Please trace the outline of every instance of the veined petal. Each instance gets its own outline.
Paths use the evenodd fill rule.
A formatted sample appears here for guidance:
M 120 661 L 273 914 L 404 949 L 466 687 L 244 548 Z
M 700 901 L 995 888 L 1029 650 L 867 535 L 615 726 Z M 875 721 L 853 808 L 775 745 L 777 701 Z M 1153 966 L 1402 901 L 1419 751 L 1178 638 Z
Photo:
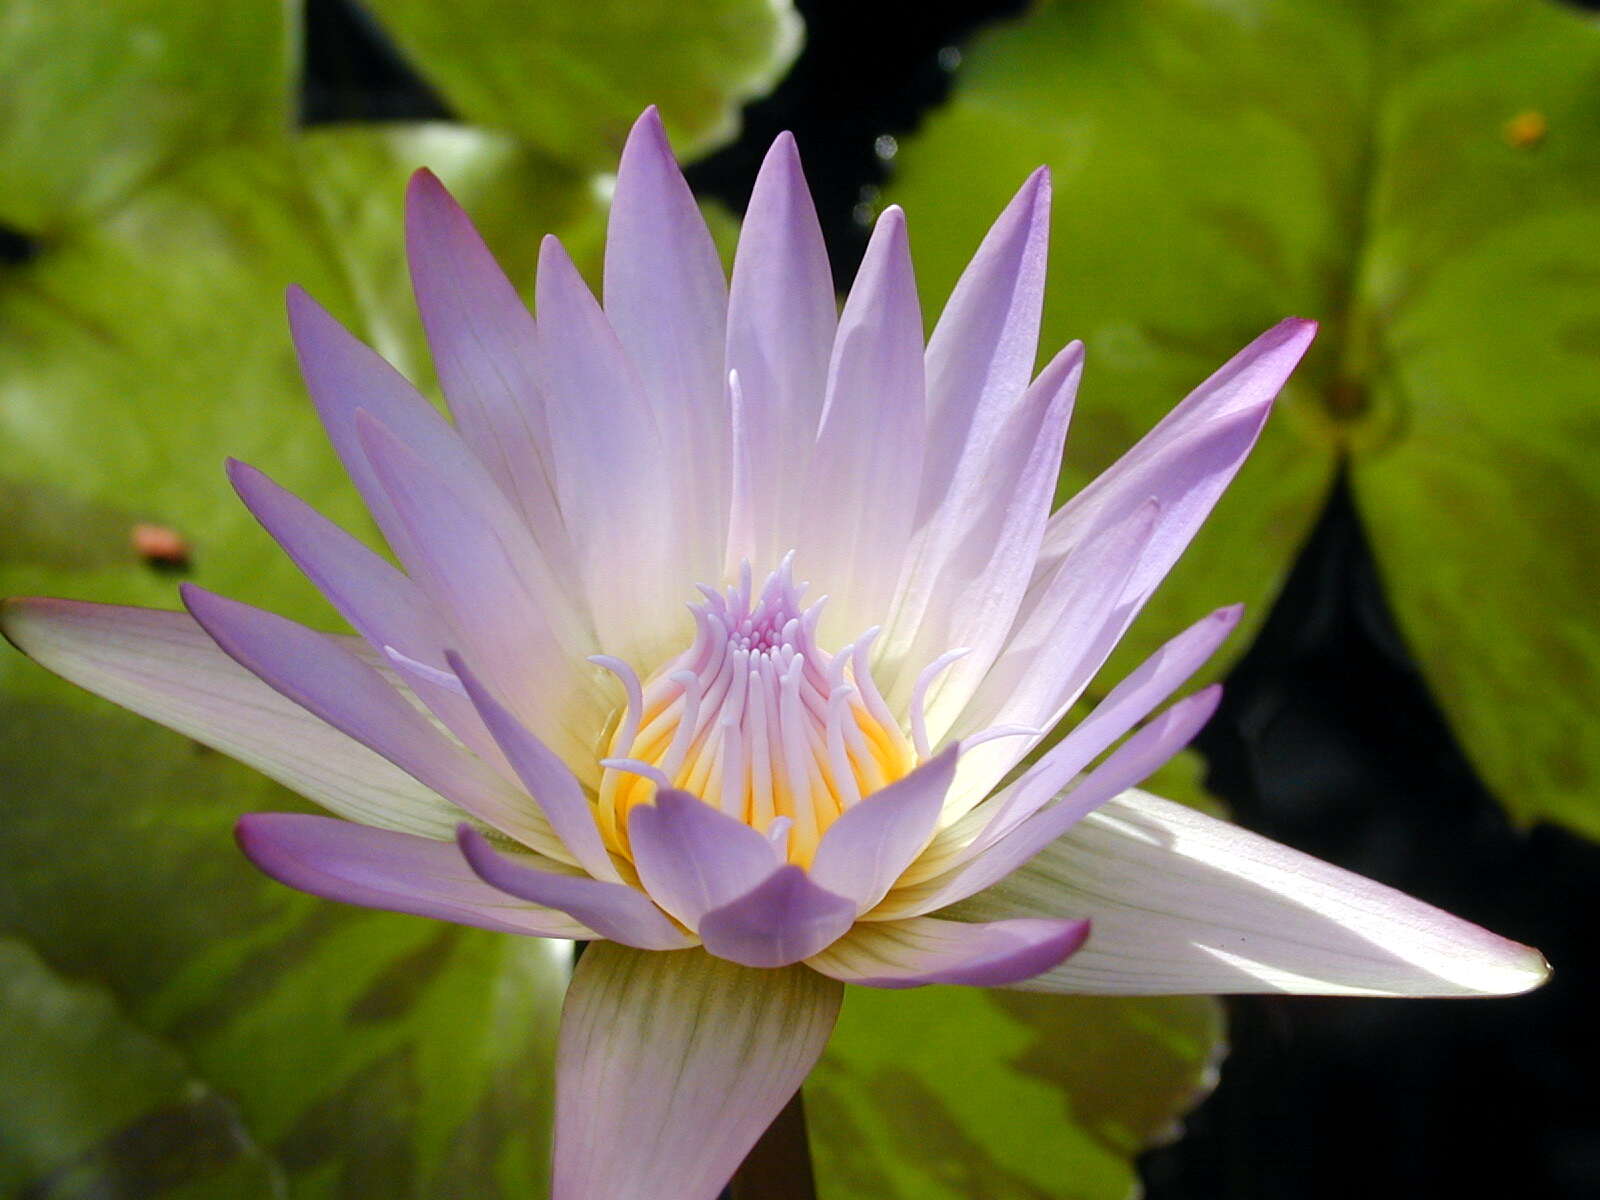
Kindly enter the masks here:
M 660 954 L 597 942 L 579 959 L 563 1010 L 558 1058 L 553 1200 L 714 1200 L 753 1144 L 795 1092 L 819 1056 L 837 1018 L 843 986 L 801 966 L 766 971 L 743 967 L 694 949 Z
M 784 967 L 814 955 L 849 931 L 859 910 L 853 901 L 818 886 L 802 867 L 791 864 L 779 868 L 748 893 L 703 915 L 697 929 L 708 953 L 751 967 L 766 968 Z
M 808 966 L 844 982 L 879 988 L 906 988 L 938 983 L 989 987 L 1016 984 L 1055 968 L 1084 945 L 1091 929 L 1089 920 L 1016 919 L 977 924 L 924 917 L 896 921 L 863 923 L 823 952 L 807 960 Z
M 925 420 L 922 323 L 902 212 L 893 206 L 881 215 L 840 319 L 830 367 L 828 388 L 809 473 L 809 496 L 801 522 L 799 568 L 833 598 L 822 618 L 822 640 L 839 645 L 888 612 L 912 529 L 924 450 Z
M 1032 173 L 994 223 L 956 285 L 926 346 L 930 423 L 951 435 L 931 448 L 923 490 L 925 518 L 952 501 L 958 474 L 983 454 L 984 439 L 995 431 L 1004 415 L 1024 394 L 1033 372 L 1042 309 L 1048 241 L 1051 183 L 1048 169 L 1041 167 Z
M 1054 495 L 1062 450 L 1083 366 L 1083 346 L 1074 341 L 1047 365 L 1017 404 L 991 415 L 992 433 L 965 451 L 973 461 L 962 476 L 964 501 L 942 505 L 917 534 L 917 551 L 901 582 L 890 625 L 905 642 L 904 661 L 911 665 L 930 662 L 951 647 L 964 647 L 968 652 L 935 681 L 925 701 L 930 740 L 937 745 L 948 733 L 1001 652 L 1027 590 Z M 914 672 L 900 674 L 902 689 L 914 682 Z
M 905 582 L 878 650 L 878 659 L 899 672 L 884 681 L 887 696 L 903 703 L 923 662 L 908 658 L 914 637 L 947 582 L 940 572 L 958 529 L 965 526 L 973 512 L 987 508 L 996 485 L 992 455 L 1004 436 L 1002 432 L 1027 392 L 1035 358 L 1042 305 L 1050 200 L 1050 174 L 1043 167 L 1032 174 L 992 226 L 956 285 L 929 340 L 926 353 L 929 439 L 916 516 L 917 535 L 905 554 Z
M 1045 593 L 1014 630 L 956 726 L 961 737 L 998 725 L 1047 730 L 1058 722 L 1086 688 L 1132 621 L 1133 607 L 1127 596 L 1128 585 L 1144 560 L 1160 518 L 1157 502 L 1147 501 L 1120 526 L 1105 530 L 1060 566 Z M 1033 740 L 1018 737 L 989 741 L 964 755 L 944 818 L 946 825 L 982 799 L 1027 752 Z
M 412 548 L 406 529 L 400 524 L 358 438 L 356 413 L 365 410 L 457 487 L 498 491 L 481 464 L 456 431 L 398 371 L 372 349 L 349 332 L 304 291 L 292 286 L 287 293 L 287 307 L 293 339 L 306 385 L 334 448 L 387 540 L 401 560 L 410 563 Z
M 1311 320 L 1287 319 L 1258 337 L 1204 382 L 1130 450 L 1050 518 L 1034 577 L 1036 588 L 1055 571 L 1062 559 L 1096 531 L 1118 523 L 1152 495 L 1161 503 L 1162 523 L 1154 543 L 1158 550 L 1144 561 L 1129 588 L 1137 610 L 1176 562 L 1252 449 L 1276 396 L 1308 348 L 1318 327 Z
M 650 406 L 641 380 L 608 321 L 557 239 L 548 236 L 541 245 L 536 292 L 540 355 L 555 464 L 557 495 L 576 551 L 578 572 L 602 650 L 631 662 L 656 665 L 675 650 L 690 626 L 680 606 L 696 580 L 714 577 L 714 563 L 695 563 L 674 500 L 682 489 L 674 474 L 699 469 L 697 464 L 673 464 L 661 454 L 664 422 Z M 619 586 L 618 563 L 628 564 L 628 586 Z
M 450 838 L 461 810 L 396 765 L 283 696 L 229 657 L 187 613 L 31 597 L 0 604 L 0 628 L 20 650 L 63 678 L 245 763 L 337 814 L 366 824 L 438 838 Z
M 536 332 L 532 316 L 461 207 L 432 173 L 424 169 L 413 175 L 406 196 L 406 245 L 413 287 L 437 373 L 462 438 L 525 518 L 544 556 L 558 576 L 570 581 L 572 551 L 555 498 L 546 418 L 539 386 Z M 386 415 L 366 404 L 386 424 L 394 425 Z
M 702 916 L 754 890 L 784 863 L 774 844 L 751 827 L 680 790 L 660 789 L 653 804 L 640 804 L 630 811 L 627 829 L 635 864 L 645 889 L 662 908 L 690 928 L 698 928 Z
M 572 763 L 592 762 L 594 740 L 607 719 L 607 705 L 584 658 L 595 649 L 592 633 L 577 623 L 525 528 L 503 502 L 484 510 L 460 494 L 380 422 L 363 412 L 356 421 L 363 449 L 412 545 L 412 568 L 462 647 L 485 670 L 516 716 Z
M 775 140 L 757 177 L 740 236 L 730 287 L 726 366 L 740 377 L 745 411 L 736 429 L 740 455 L 765 469 L 753 472 L 734 495 L 725 568 L 731 576 L 746 558 L 769 569 L 796 545 L 800 516 L 808 500 L 807 473 L 823 404 L 836 322 L 834 287 L 821 231 L 792 136 L 784 132 Z
M 594 931 L 562 912 L 518 900 L 478 879 L 453 843 L 355 824 L 348 821 L 305 814 L 255 813 L 241 817 L 235 828 L 239 845 L 251 862 L 266 874 L 292 888 L 339 902 L 434 918 L 504 932 L 573 939 L 591 939 Z
M 1084 767 L 1151 712 L 1204 663 L 1238 623 L 1243 607 L 1238 605 L 1216 611 L 1165 644 L 1113 689 L 1101 702 L 1016 783 L 966 817 L 980 819 L 981 833 L 967 843 L 971 853 L 986 849 L 1043 806 Z
M 214 594 L 187 583 L 180 592 L 193 617 L 228 655 L 284 696 L 370 748 L 473 815 L 537 851 L 565 861 L 570 856 L 542 814 L 517 791 L 464 750 L 454 745 L 383 677 L 333 639 L 277 615 Z
M 448 664 L 465 689 L 469 699 L 517 775 L 575 860 L 595 879 L 620 883 L 620 877 L 602 841 L 591 804 L 571 770 L 489 692 L 455 652 L 447 652 Z
M 874 906 L 930 840 L 954 774 L 959 747 L 951 746 L 904 778 L 861 800 L 837 819 L 824 833 L 811 867 L 811 879 L 821 887 L 854 901 L 860 913 Z
M 956 866 L 926 882 L 892 893 L 877 914 L 883 918 L 917 916 L 943 908 L 977 892 L 1022 866 L 1077 822 L 1111 798 L 1142 781 L 1191 741 L 1220 703 L 1221 687 L 1215 685 L 1176 703 L 1126 741 L 1117 750 L 1070 788 L 1071 776 L 1060 770 L 1058 763 L 1025 777 L 1016 784 L 1048 797 L 1062 791 L 1060 798 L 981 851 L 956 856 Z
M 605 313 L 640 376 L 647 397 L 659 420 L 662 456 L 683 467 L 674 477 L 682 487 L 682 506 L 674 515 L 696 543 L 690 554 L 695 568 L 714 570 L 724 550 L 730 498 L 730 440 L 724 369 L 728 291 L 719 256 L 694 197 L 672 155 L 657 109 L 651 105 L 635 123 L 621 156 L 607 231 L 603 292 Z
M 506 894 L 562 911 L 605 938 L 644 950 L 678 950 L 694 943 L 675 925 L 642 893 L 624 884 L 553 871 L 518 862 L 498 852 L 482 834 L 465 823 L 458 830 L 458 847 L 471 869 L 485 883 Z
M 250 511 L 328 600 L 380 655 L 389 648 L 437 670 L 445 667 L 442 650 L 448 639 L 447 626 L 415 583 L 388 562 L 259 471 L 236 460 L 228 460 L 229 479 Z M 407 684 L 438 718 L 476 753 L 497 764 L 502 758 L 470 703 L 458 693 L 414 672 Z
M 1092 916 L 1095 934 L 1081 953 L 1024 986 L 1032 990 L 1114 994 L 1225 994 L 1265 992 L 1407 996 L 1516 995 L 1545 981 L 1550 969 L 1538 951 L 1505 939 L 1390 888 L 1232 825 L 1146 793 L 1130 790 L 1087 817 L 1021 869 L 948 913 L 970 921 L 1023 916 Z

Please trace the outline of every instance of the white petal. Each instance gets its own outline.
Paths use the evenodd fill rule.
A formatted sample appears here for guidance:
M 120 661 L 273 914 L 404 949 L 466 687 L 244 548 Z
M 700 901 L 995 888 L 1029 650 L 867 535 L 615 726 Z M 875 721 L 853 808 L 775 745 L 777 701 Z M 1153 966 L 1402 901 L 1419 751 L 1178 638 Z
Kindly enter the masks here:
M 925 425 L 922 324 L 902 212 L 893 206 L 881 215 L 840 321 L 834 345 L 826 401 L 813 454 L 808 502 L 802 515 L 797 570 L 833 599 L 822 615 L 823 643 L 840 646 L 881 620 L 890 607 L 913 522 L 924 449 Z
M 679 467 L 674 480 L 682 486 L 677 514 L 690 544 L 690 567 L 709 580 L 720 565 L 726 539 L 730 485 L 730 440 L 724 369 L 728 288 L 717 251 L 693 195 L 673 158 L 657 110 L 652 106 L 637 120 L 621 156 L 607 232 L 603 292 L 605 313 L 639 374 L 662 436 L 661 455 Z
M 277 615 L 185 583 L 180 592 L 192 615 L 226 653 L 275 689 L 316 716 L 367 745 L 465 810 L 533 849 L 566 862 L 572 858 L 541 812 L 526 796 L 448 738 L 378 672 L 336 640 Z
M 592 632 L 580 624 L 521 521 L 503 500 L 480 495 L 485 504 L 475 504 L 375 419 L 362 412 L 356 422 L 363 449 L 398 521 L 406 531 L 413 575 L 448 621 L 460 648 L 478 664 L 516 715 L 576 768 L 593 765 L 593 747 L 609 713 L 594 671 L 584 659 L 595 650 Z
M 1127 629 L 1134 611 L 1125 591 L 1148 551 L 1153 531 L 1161 516 L 1153 500 L 1135 511 L 1123 525 L 1103 531 L 1060 566 L 1045 593 L 1009 635 L 1003 649 L 957 723 L 955 732 L 964 737 L 998 725 L 1045 730 L 1055 725 L 1086 688 Z M 1029 750 L 1034 739 L 1017 737 L 989 741 L 963 755 L 944 819 L 946 824 L 983 798 Z
M 663 434 L 640 379 L 605 316 L 556 238 L 546 238 L 541 249 L 536 292 L 541 361 L 560 504 L 578 557 L 578 571 L 602 652 L 618 656 L 646 673 L 686 644 L 692 627 L 682 605 L 713 564 L 695 565 L 685 535 L 676 474 L 697 469 L 696 464 L 672 463 L 662 455 Z
M 810 455 L 824 399 L 836 314 L 833 283 L 821 232 L 792 137 L 782 133 L 772 146 L 758 176 L 742 229 L 730 288 L 726 366 L 740 377 L 745 411 L 737 425 L 738 455 L 755 465 L 733 500 L 726 568 L 733 577 L 745 557 L 760 571 L 774 569 L 783 555 L 797 546 L 800 515 L 808 501 L 807 484 Z
M 413 287 L 437 372 L 462 437 L 509 498 L 518 505 L 545 557 L 562 578 L 571 579 L 571 550 L 555 499 L 546 418 L 538 381 L 536 330 L 530 313 L 463 210 L 429 171 L 421 170 L 413 178 L 407 193 L 406 237 Z
M 991 845 L 983 837 L 955 857 L 953 867 L 924 883 L 896 890 L 879 909 L 882 915 L 913 916 L 935 911 L 976 893 L 1017 870 L 1086 816 L 1121 792 L 1145 780 L 1192 740 L 1220 703 L 1221 687 L 1217 684 L 1176 703 L 1128 739 L 1102 762 L 1074 783 L 1062 769 L 1062 763 L 1047 756 L 1012 787 L 1024 797 L 1018 807 L 1027 812 L 1045 806 Z M 1002 793 L 995 808 L 1003 814 L 1010 795 Z
M 767 971 L 742 967 L 699 951 L 649 952 L 596 942 L 581 957 L 567 995 L 559 1036 L 553 1200 L 713 1200 L 816 1062 L 836 1020 L 844 987 L 800 965 Z
M 389 648 L 436 671 L 445 669 L 443 650 L 449 641 L 448 626 L 419 588 L 389 562 L 252 467 L 230 459 L 228 476 L 245 505 L 322 593 L 377 653 L 387 655 Z M 415 670 L 407 678 L 408 685 L 440 720 L 476 753 L 497 765 L 504 760 L 467 699 Z
M 6 637 L 37 662 L 74 683 L 243 762 L 337 814 L 362 823 L 440 839 L 452 838 L 462 811 L 380 755 L 288 700 L 226 655 L 187 613 L 48 599 L 6 600 L 0 615 Z
M 909 686 L 920 668 L 955 646 L 969 652 L 938 678 L 926 700 L 929 735 L 935 745 L 945 737 L 1000 653 L 1029 585 L 1055 490 L 1063 445 L 1082 368 L 1082 345 L 1074 342 L 1056 356 L 1018 403 L 989 415 L 994 428 L 966 450 L 972 464 L 961 478 L 968 485 L 960 497 L 942 505 L 918 533 L 915 554 L 901 582 L 888 636 L 903 646 L 904 666 L 896 678 L 901 688 Z
M 1404 894 L 1204 814 L 1136 790 L 1106 804 L 1010 877 L 949 911 L 967 921 L 1026 916 L 1082 917 L 1094 922 L 1089 944 L 1060 967 L 1023 986 L 1037 990 L 1115 994 L 1220 994 L 1262 992 L 1412 996 L 1514 995 L 1540 985 L 1550 972 L 1542 955 Z
M 1140 441 L 1050 518 L 1035 576 L 1036 584 L 1049 577 L 1065 556 L 1097 530 L 1119 523 L 1151 496 L 1160 502 L 1163 520 L 1154 540 L 1157 552 L 1146 558 L 1130 587 L 1137 607 L 1151 594 L 1182 553 L 1252 449 L 1277 394 L 1310 345 L 1317 328 L 1313 322 L 1291 318 L 1263 333 L 1199 386 Z

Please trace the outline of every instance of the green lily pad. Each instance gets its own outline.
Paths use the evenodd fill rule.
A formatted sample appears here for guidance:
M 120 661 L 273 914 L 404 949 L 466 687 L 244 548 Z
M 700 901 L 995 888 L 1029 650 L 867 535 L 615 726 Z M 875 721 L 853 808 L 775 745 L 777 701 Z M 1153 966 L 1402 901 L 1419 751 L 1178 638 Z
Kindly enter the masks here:
M 1123 1200 L 1138 1188 L 1132 1161 L 1140 1151 L 1175 1134 L 1177 1121 L 1213 1086 L 1222 1040 L 1222 1016 L 1216 1000 L 1192 997 L 1137 999 L 1042 995 L 959 988 L 928 988 L 900 993 L 851 988 L 835 1038 L 805 1088 L 821 1200 L 871 1196 L 894 1200 Z
M 180 1053 L 127 1020 L 107 994 L 57 977 L 24 943 L 0 938 L 0 1052 L 9 1066 L 0 1079 L 0 1193 L 71 1197 L 103 1195 L 103 1181 L 133 1174 L 161 1186 L 161 1195 L 195 1183 L 248 1200 L 279 1195 L 277 1172 L 241 1123 L 233 1105 L 195 1076 Z
M 364 0 L 410 60 L 464 120 L 512 132 L 561 161 L 597 170 L 613 170 L 629 126 L 646 105 L 657 104 L 680 156 L 691 158 L 734 135 L 741 104 L 768 91 L 788 68 L 800 46 L 803 27 L 789 0 L 702 0 L 690 10 L 672 0 L 551 0 L 531 5 L 508 5 L 491 0 L 462 0 L 445 6 L 428 0 Z
M 32 234 L 53 238 L 64 227 L 112 208 L 153 176 L 200 151 L 231 143 L 283 135 L 291 122 L 293 56 L 290 41 L 291 6 L 276 0 L 243 0 L 225 5 L 174 3 L 169 0 L 125 0 L 110 6 L 90 0 L 23 1 L 0 11 L 0 142 L 0 221 Z
M 1045 343 L 1085 339 L 1089 363 L 1063 475 L 1063 495 L 1076 489 L 1253 334 L 1288 313 L 1320 318 L 1324 330 L 1236 484 L 1110 666 L 1113 676 L 1208 609 L 1242 599 L 1259 621 L 1322 503 L 1335 468 L 1345 459 L 1403 630 L 1469 757 L 1516 817 L 1554 819 L 1599 836 L 1600 644 L 1590 620 L 1600 591 L 1586 561 L 1600 499 L 1593 469 L 1600 431 L 1592 416 L 1600 330 L 1600 145 L 1590 134 L 1600 113 L 1600 26 L 1554 4 L 1502 0 L 1360 3 L 1123 3 L 1048 3 L 970 46 L 953 100 L 902 146 L 887 198 L 912 214 L 919 275 L 931 301 L 943 296 L 1008 190 L 1041 161 L 1054 167 L 1056 203 Z

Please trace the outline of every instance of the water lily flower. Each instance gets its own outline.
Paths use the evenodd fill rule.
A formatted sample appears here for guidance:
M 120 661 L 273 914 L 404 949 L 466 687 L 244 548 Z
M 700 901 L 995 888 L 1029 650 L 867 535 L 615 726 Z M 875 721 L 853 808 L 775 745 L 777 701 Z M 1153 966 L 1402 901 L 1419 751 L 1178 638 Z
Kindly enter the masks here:
M 883 213 L 841 313 L 793 140 L 779 137 L 758 178 L 729 282 L 653 110 L 636 124 L 619 164 L 599 304 L 555 238 L 542 245 L 534 319 L 440 182 L 419 172 L 408 193 L 407 240 L 415 293 L 453 423 L 304 293 L 289 295 L 291 328 L 312 399 L 400 569 L 247 465 L 229 464 L 240 498 L 359 635 L 328 635 L 195 586 L 182 588 L 187 614 L 32 598 L 8 605 L 3 625 L 17 646 L 63 676 L 256 766 L 336 815 L 254 814 L 237 826 L 244 853 L 267 874 L 317 896 L 520 934 L 594 941 L 575 969 L 560 1028 L 553 1185 L 557 1200 L 712 1198 L 819 1057 L 848 984 L 892 989 L 939 983 L 1114 994 L 1280 992 L 1439 996 L 1520 993 L 1546 977 L 1539 953 L 1222 821 L 1133 789 L 1194 736 L 1218 700 L 1208 687 L 1154 714 L 1235 628 L 1238 608 L 1216 611 L 1170 640 L 1030 765 L 1025 757 L 1073 706 L 1239 468 L 1315 327 L 1287 319 L 1224 364 L 1102 476 L 1052 514 L 1057 467 L 1084 355 L 1074 342 L 1033 375 L 1045 269 L 1049 175 L 1030 176 L 978 248 L 926 343 L 901 210 Z

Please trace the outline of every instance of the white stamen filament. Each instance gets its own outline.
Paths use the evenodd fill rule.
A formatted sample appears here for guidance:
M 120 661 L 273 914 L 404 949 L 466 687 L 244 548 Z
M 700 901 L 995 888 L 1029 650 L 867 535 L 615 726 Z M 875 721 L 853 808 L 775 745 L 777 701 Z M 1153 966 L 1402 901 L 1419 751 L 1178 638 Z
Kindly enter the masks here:
M 615 849 L 626 854 L 627 809 L 653 798 L 650 784 L 683 788 L 760 831 L 778 830 L 790 859 L 807 864 L 826 828 L 861 798 L 910 772 L 919 758 L 872 681 L 867 651 L 877 633 L 874 629 L 835 655 L 822 651 L 816 641 L 823 601 L 801 608 L 804 585 L 793 582 L 793 556 L 789 554 L 756 593 L 750 565 L 741 564 L 738 583 L 723 591 L 701 586 L 703 602 L 691 605 L 697 628 L 692 646 L 642 685 L 626 665 L 602 655 L 595 660 L 621 679 L 629 703 L 612 737 L 601 786 L 602 828 Z
M 922 670 L 913 687 L 910 704 L 910 718 L 914 745 L 919 758 L 926 759 L 931 754 L 926 724 L 925 701 L 927 692 L 936 678 L 953 663 L 970 652 L 968 648 L 957 648 L 944 653 Z

